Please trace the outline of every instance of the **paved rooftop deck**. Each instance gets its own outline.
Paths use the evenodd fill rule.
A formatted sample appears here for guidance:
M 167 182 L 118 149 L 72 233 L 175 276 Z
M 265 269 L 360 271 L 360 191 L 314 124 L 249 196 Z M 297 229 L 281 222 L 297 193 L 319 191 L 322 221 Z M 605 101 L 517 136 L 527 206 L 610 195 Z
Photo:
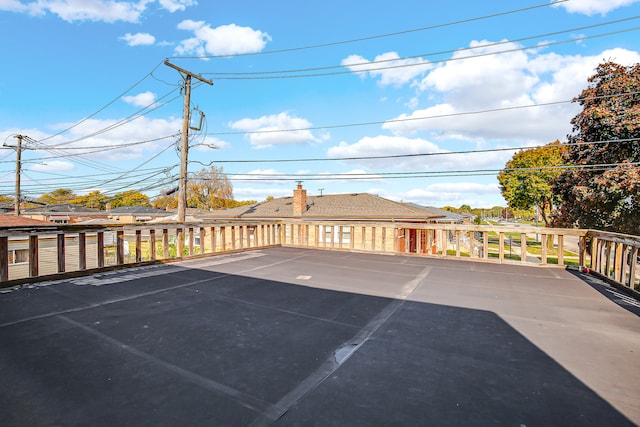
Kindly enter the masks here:
M 640 309 L 603 285 L 590 284 L 566 270 L 410 257 L 275 248 L 173 264 L 125 270 L 18 289 L 0 294 L 0 424 L 10 426 L 187 426 L 399 425 L 620 426 L 640 424 Z

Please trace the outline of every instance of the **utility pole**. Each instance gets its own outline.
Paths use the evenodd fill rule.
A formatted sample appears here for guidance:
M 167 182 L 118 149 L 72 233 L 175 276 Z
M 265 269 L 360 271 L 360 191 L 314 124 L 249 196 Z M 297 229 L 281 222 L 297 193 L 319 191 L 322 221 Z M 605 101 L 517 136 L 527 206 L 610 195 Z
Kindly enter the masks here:
M 15 138 L 17 139 L 16 158 L 16 166 L 15 189 L 15 213 L 18 217 L 20 214 L 20 186 L 21 164 L 21 150 L 23 135 L 16 135 Z
M 17 140 L 17 146 L 12 146 L 5 144 L 2 146 L 9 148 L 16 148 L 16 161 L 15 184 L 15 215 L 20 216 L 20 188 L 21 166 L 21 162 L 22 140 L 29 137 L 22 135 L 13 135 Z
M 213 82 L 205 79 L 198 75 L 172 64 L 166 59 L 163 64 L 175 69 L 183 76 L 185 83 L 185 89 L 183 109 L 183 121 L 182 128 L 180 173 L 178 201 L 178 222 L 185 222 L 187 199 L 188 147 L 188 136 L 190 117 L 190 107 L 191 85 L 192 77 L 213 86 Z

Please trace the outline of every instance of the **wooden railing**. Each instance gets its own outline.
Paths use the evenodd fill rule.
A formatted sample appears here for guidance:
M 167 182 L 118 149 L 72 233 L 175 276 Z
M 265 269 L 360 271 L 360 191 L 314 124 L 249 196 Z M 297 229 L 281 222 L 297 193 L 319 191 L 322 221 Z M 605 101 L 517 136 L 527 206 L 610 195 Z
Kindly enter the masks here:
M 248 221 L 126 226 L 85 226 L 17 227 L 0 229 L 0 287 L 13 286 L 32 281 L 92 273 L 110 269 L 277 246 L 365 252 L 459 259 L 508 264 L 589 268 L 595 273 L 630 290 L 639 288 L 639 270 L 637 261 L 640 237 L 576 229 L 543 228 L 510 224 L 485 226 L 452 224 L 433 224 L 400 222 L 274 220 L 270 221 Z
M 205 223 L 127 226 L 91 226 L 13 227 L 0 229 L 0 287 L 12 286 L 41 279 L 53 279 L 123 267 L 170 261 L 219 253 L 229 253 L 263 247 L 280 245 L 280 224 L 273 222 L 236 223 Z

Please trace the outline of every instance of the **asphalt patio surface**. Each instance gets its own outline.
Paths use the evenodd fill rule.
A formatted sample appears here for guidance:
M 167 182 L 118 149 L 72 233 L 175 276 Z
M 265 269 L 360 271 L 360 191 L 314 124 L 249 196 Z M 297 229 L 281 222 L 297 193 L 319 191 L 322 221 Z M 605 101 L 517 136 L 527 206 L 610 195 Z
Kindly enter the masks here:
M 6 290 L 0 292 L 0 424 L 4 426 L 384 426 L 623 426 L 640 424 L 640 305 L 600 283 L 565 270 L 412 257 L 278 248 L 126 270 Z

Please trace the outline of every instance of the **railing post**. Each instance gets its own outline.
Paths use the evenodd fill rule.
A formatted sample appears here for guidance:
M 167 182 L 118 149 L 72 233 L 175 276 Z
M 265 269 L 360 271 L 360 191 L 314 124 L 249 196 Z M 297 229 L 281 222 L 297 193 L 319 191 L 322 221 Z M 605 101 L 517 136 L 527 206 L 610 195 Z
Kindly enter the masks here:
M 188 252 L 189 256 L 193 256 L 194 254 L 194 231 L 193 227 L 188 227 Z
M 140 229 L 136 229 L 135 253 L 135 262 L 138 263 L 142 261 L 142 254 L 141 235 L 141 231 Z
M 632 290 L 635 289 L 635 285 L 636 269 L 638 253 L 639 248 L 637 246 L 633 246 L 632 250 L 631 251 L 630 261 L 629 276 L 629 286 Z
M 614 278 L 617 282 L 621 282 L 622 264 L 623 247 L 622 243 L 616 243 L 615 245 Z
M 558 257 L 558 265 L 562 266 L 563 264 L 564 266 L 564 235 L 559 234 L 557 237 L 558 237 L 558 243 L 557 247 Z M 584 263 L 580 263 L 580 265 L 585 265 Z
M 605 249 L 604 251 L 606 255 L 606 259 L 604 264 L 605 270 L 604 274 L 605 276 L 610 278 L 610 274 L 611 254 L 611 241 L 606 240 L 605 245 Z
M 381 227 L 381 252 L 386 252 L 386 239 L 387 227 Z M 353 226 L 352 228 L 352 234 L 353 232 Z
M 200 254 L 204 254 L 206 250 L 205 245 L 206 234 L 206 230 L 204 227 L 200 227 Z
M 232 250 L 235 250 L 236 248 L 236 240 L 235 236 L 236 232 L 236 227 L 232 225 L 231 228 L 231 246 Z
M 58 273 L 62 273 L 66 271 L 65 243 L 65 233 L 57 233 L 57 269 Z
M 9 280 L 9 268 L 8 236 L 1 236 L 0 239 L 0 282 L 7 281 Z
M 504 261 L 504 232 L 499 232 L 499 259 L 500 263 L 503 263 Z
M 590 268 L 596 270 L 597 272 L 597 261 L 598 243 L 598 239 L 595 237 L 592 238 L 591 247 Z M 585 261 L 583 256 L 581 254 L 581 257 L 579 265 L 586 265 Z M 586 236 L 580 236 L 580 241 L 584 240 L 586 242 Z M 584 245 L 586 248 L 586 244 Z
M 103 268 L 105 264 L 104 251 L 104 233 L 105 232 L 99 231 L 96 236 L 97 242 L 97 267 L 99 268 Z
M 156 242 L 155 229 L 151 229 L 149 230 L 150 244 L 150 260 L 155 261 L 157 256 L 156 253 Z
M 221 228 L 220 226 L 221 245 L 223 253 L 226 249 L 226 227 L 222 226 Z
M 489 236 L 487 231 L 483 231 L 483 258 L 488 261 L 489 255 Z
M 527 258 L 527 248 L 526 233 L 521 233 L 521 239 L 520 243 L 521 251 L 521 262 L 526 262 Z
M 371 235 L 372 233 L 371 242 L 371 249 L 374 253 L 376 250 L 376 227 L 374 226 L 372 227 L 371 228 Z
M 441 234 L 442 236 L 442 256 L 447 256 L 448 244 L 448 230 L 444 229 L 443 229 Z
M 461 255 L 461 231 L 459 230 L 455 230 L 456 238 L 456 257 L 460 257 Z
M 116 265 L 120 265 L 124 264 L 124 230 L 117 230 L 116 235 Z
M 547 249 L 548 235 L 546 234 L 541 234 L 541 261 L 542 265 L 547 264 Z
M 169 256 L 169 240 L 168 229 L 164 228 L 162 231 L 163 237 L 162 236 L 163 250 L 163 258 L 168 260 Z
M 78 254 L 79 258 L 78 263 L 78 270 L 86 270 L 86 233 L 80 232 L 78 235 Z
M 177 258 L 181 258 L 183 256 L 184 244 L 184 233 L 182 228 L 177 228 L 176 232 L 176 236 L 177 242 L 176 241 L 177 246 L 177 250 L 176 255 Z
M 579 236 L 578 244 L 579 256 L 579 266 L 586 266 L 586 236 Z M 595 254 L 593 249 L 595 248 L 594 244 L 598 241 L 595 238 L 592 243 L 591 266 L 593 268 L 597 270 L 596 265 L 594 265 L 594 260 Z
M 211 226 L 213 227 L 210 227 L 210 239 L 211 249 L 212 253 L 215 253 L 217 248 L 217 230 L 215 226 Z
M 29 235 L 29 263 L 30 277 L 37 277 L 39 274 L 38 239 L 38 235 Z

